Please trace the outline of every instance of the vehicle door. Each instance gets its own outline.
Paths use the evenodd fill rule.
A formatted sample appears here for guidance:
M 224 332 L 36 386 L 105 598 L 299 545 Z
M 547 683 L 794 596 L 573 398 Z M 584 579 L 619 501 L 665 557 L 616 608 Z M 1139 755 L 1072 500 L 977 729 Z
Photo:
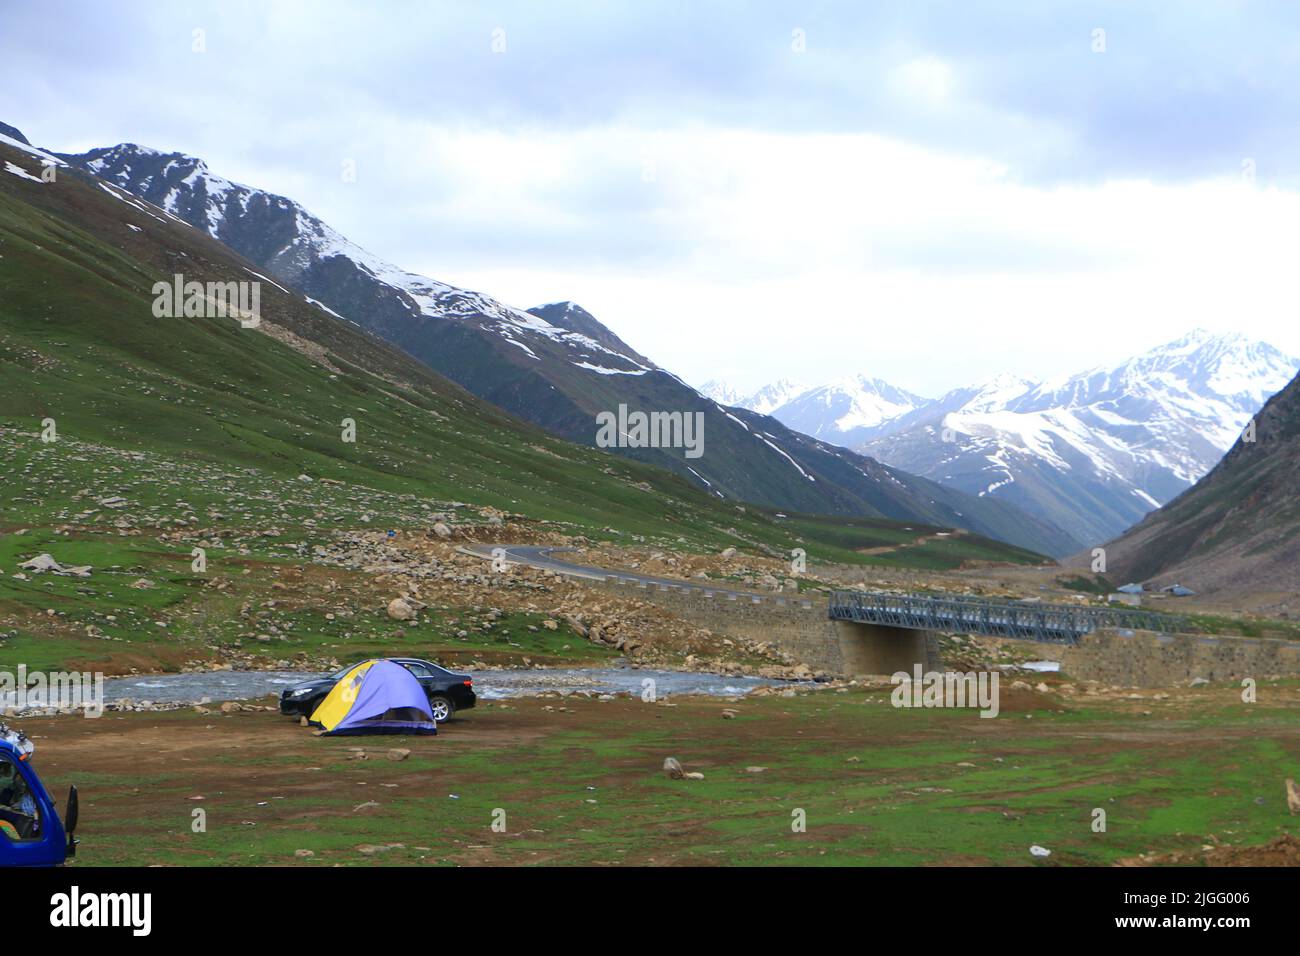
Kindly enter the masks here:
M 58 828 L 48 819 L 44 802 L 44 790 L 31 767 L 24 761 L 15 760 L 9 753 L 0 751 L 0 864 L 21 866 L 26 865 L 46 865 L 60 861 L 53 858 L 50 839 Z

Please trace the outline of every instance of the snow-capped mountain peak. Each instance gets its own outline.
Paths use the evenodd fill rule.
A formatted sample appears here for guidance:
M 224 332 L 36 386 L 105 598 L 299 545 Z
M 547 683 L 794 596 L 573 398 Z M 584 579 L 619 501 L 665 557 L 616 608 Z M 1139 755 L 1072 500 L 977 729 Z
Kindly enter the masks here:
M 1003 372 L 960 391 L 970 394 L 960 406 L 960 411 L 973 413 L 997 411 L 1006 408 L 1028 392 L 1037 387 L 1038 383 L 1008 372 Z
M 745 393 L 724 381 L 714 379 L 704 383 L 698 390 L 700 394 L 723 405 L 743 408 L 763 414 L 770 414 L 787 402 L 807 390 L 807 386 L 793 380 L 782 378 L 751 393 Z
M 807 386 L 799 382 L 790 379 L 782 378 L 760 389 L 746 398 L 742 404 L 746 407 L 761 414 L 770 414 L 806 390 Z
M 721 405 L 735 407 L 744 407 L 743 402 L 746 397 L 728 383 L 720 380 L 708 380 L 696 390 L 703 396 Z
M 750 394 L 743 394 L 725 382 L 711 381 L 702 386 L 701 393 L 723 404 L 745 408 L 774 417 L 787 426 L 803 433 L 846 447 L 865 441 L 880 424 L 924 404 L 926 400 L 880 379 L 862 374 L 851 374 L 812 388 L 787 378 L 780 379 Z
M 711 381 L 702 386 L 701 393 L 723 404 L 740 407 L 775 417 L 789 428 L 846 447 L 867 439 L 874 428 L 925 403 L 924 399 L 880 379 L 854 373 L 813 388 L 789 379 L 780 379 L 750 394 L 742 394 L 725 382 Z
M 211 172 L 204 159 L 127 143 L 66 157 L 107 182 L 125 189 L 269 268 L 270 274 L 311 294 L 336 314 L 355 320 L 361 309 L 374 310 L 358 296 L 356 281 L 372 281 L 386 288 L 386 317 L 364 316 L 368 325 L 399 321 L 398 316 L 471 322 L 500 336 L 529 360 L 540 361 L 539 352 L 551 346 L 560 346 L 562 359 L 577 368 L 600 374 L 645 374 L 653 365 L 620 343 L 575 303 L 559 303 L 563 308 L 552 313 L 550 306 L 530 312 L 510 306 L 489 296 L 400 269 L 355 244 L 293 200 L 231 181 Z
M 1238 333 L 1215 334 L 1199 329 L 1112 366 L 1096 368 L 1039 385 L 1005 374 L 970 388 L 955 390 L 937 401 L 888 424 L 882 435 L 860 447 L 880 460 L 980 495 L 994 494 L 1049 519 L 1086 542 L 1106 541 L 1201 478 L 1233 444 L 1252 415 L 1294 376 L 1300 361 Z

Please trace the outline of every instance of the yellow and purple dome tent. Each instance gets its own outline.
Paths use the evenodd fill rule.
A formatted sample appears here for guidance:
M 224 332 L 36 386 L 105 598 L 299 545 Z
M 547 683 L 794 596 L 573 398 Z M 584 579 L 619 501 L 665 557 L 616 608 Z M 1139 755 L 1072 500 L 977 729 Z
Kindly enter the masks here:
M 355 666 L 342 677 L 309 718 L 310 723 L 320 726 L 327 735 L 385 734 L 436 734 L 436 727 L 425 692 L 414 676 L 402 665 L 386 660 L 369 660 Z

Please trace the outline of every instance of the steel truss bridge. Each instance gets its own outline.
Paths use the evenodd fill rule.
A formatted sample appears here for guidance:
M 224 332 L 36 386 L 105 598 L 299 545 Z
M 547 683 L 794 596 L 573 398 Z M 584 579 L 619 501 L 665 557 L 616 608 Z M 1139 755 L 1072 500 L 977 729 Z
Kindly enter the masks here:
M 972 597 L 939 597 L 851 591 L 840 591 L 831 593 L 828 616 L 832 619 L 903 628 L 1032 640 L 1046 643 L 1076 644 L 1080 637 L 1097 629 L 1114 628 L 1168 632 L 1186 629 L 1185 623 L 1168 616 L 1150 612 L 1051 604 L 1003 602 Z

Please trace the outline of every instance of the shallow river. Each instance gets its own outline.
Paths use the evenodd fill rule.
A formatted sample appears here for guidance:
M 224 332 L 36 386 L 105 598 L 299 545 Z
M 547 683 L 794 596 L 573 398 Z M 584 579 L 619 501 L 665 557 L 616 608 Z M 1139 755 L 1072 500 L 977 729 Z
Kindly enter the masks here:
M 640 695 L 647 689 L 646 681 L 653 681 L 656 698 L 674 695 L 743 696 L 757 687 L 793 684 L 786 681 L 695 672 L 621 668 L 548 668 L 542 669 L 482 670 L 474 672 L 474 689 L 480 699 L 491 700 L 534 695 L 545 692 L 605 694 L 629 693 Z M 215 671 L 205 672 L 106 679 L 104 683 L 104 702 L 111 703 L 126 698 L 139 701 L 191 703 L 251 699 L 279 693 L 284 687 L 326 675 L 314 673 L 279 671 Z M 1021 665 L 1031 670 L 1054 671 L 1060 668 L 1058 662 L 1038 661 Z M 43 695 L 28 695 L 27 703 L 36 706 L 49 706 Z M 0 708 L 15 703 L 15 694 L 0 694 Z
M 740 696 L 759 686 L 779 685 L 787 682 L 766 679 L 647 669 L 550 669 L 486 670 L 474 671 L 474 688 L 480 699 L 490 700 L 533 695 L 543 692 L 642 693 L 648 679 L 653 681 L 656 697 L 684 694 Z M 255 698 L 278 693 L 286 686 L 323 675 L 299 672 L 253 671 L 217 671 L 209 672 L 106 679 L 103 691 L 106 703 L 128 698 L 139 701 L 196 703 L 204 699 L 215 701 Z

